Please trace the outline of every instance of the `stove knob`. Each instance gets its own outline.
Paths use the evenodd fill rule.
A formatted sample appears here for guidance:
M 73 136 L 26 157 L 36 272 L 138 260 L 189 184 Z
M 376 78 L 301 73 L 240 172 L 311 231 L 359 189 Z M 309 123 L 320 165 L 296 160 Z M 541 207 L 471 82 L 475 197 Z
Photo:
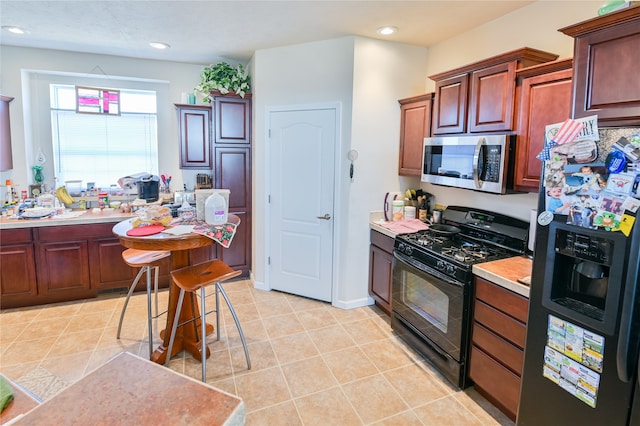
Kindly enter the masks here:
M 436 265 L 437 269 L 441 270 L 441 271 L 445 269 L 445 263 L 442 261 L 438 261 Z
M 400 243 L 398 247 L 398 250 L 403 253 L 405 252 L 407 246 L 403 243 Z
M 407 255 L 411 255 L 413 250 L 411 246 L 407 246 L 405 250 L 405 252 Z
M 447 274 L 453 274 L 455 269 L 454 269 L 453 265 L 449 264 L 446 266 L 446 270 Z

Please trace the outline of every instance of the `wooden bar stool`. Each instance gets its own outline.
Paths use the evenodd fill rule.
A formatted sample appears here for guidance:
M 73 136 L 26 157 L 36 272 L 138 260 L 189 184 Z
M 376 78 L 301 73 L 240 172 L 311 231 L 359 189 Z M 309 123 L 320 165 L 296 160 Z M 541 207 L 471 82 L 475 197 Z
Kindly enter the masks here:
M 216 326 L 217 340 L 220 340 L 220 325 L 219 292 L 223 297 L 230 310 L 239 333 L 244 350 L 248 368 L 251 369 L 250 357 L 242 329 L 234 309 L 221 283 L 229 279 L 239 276 L 242 272 L 234 270 L 219 259 L 213 260 L 179 269 L 171 272 L 172 281 L 180 288 L 180 292 L 165 362 L 168 366 L 176 333 L 177 327 L 196 320 L 200 320 L 201 326 L 202 381 L 206 383 L 206 317 L 207 313 L 205 304 L 206 294 L 206 287 L 213 284 L 215 288 L 216 309 L 209 312 L 216 312 Z M 201 311 L 200 316 L 180 324 L 179 319 L 185 292 L 189 292 L 197 295 L 198 288 L 200 292 Z
M 147 289 L 148 327 L 149 337 L 149 352 L 151 357 L 153 350 L 153 331 L 152 320 L 165 313 L 159 313 L 158 302 L 158 287 L 159 261 L 171 255 L 170 251 L 153 251 L 133 249 L 128 249 L 122 252 L 123 259 L 128 266 L 140 269 L 129 290 L 123 307 L 120 316 L 117 333 L 117 338 L 120 338 L 122 323 L 129 300 L 139 281 L 142 275 L 146 273 Z M 155 303 L 155 315 L 152 314 L 151 301 L 151 276 L 152 270 L 155 274 L 154 281 Z

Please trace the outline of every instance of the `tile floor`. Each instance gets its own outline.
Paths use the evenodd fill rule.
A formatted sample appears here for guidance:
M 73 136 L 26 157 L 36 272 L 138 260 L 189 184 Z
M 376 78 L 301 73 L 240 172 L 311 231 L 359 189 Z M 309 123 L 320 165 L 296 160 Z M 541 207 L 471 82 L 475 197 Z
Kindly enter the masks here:
M 249 346 L 253 369 L 248 371 L 238 333 L 226 306 L 222 309 L 221 340 L 215 342 L 215 333 L 209 337 L 212 356 L 208 361 L 207 382 L 245 399 L 248 425 L 512 425 L 514 424 L 471 388 L 461 392 L 451 385 L 418 355 L 392 334 L 386 315 L 373 306 L 343 311 L 328 304 L 274 291 L 268 292 L 254 289 L 249 280 L 224 283 L 225 288 L 238 314 Z M 13 380 L 32 380 L 48 371 L 57 378 L 54 391 L 77 380 L 122 350 L 148 357 L 146 323 L 146 294 L 136 294 L 129 304 L 120 341 L 116 339 L 117 324 L 124 297 L 121 293 L 84 301 L 1 311 L 0 316 L 0 371 Z M 200 379 L 201 367 L 189 354 L 182 352 L 169 362 L 172 370 Z M 155 333 L 165 325 L 163 317 L 156 321 Z M 168 291 L 160 291 L 161 305 L 166 303 Z

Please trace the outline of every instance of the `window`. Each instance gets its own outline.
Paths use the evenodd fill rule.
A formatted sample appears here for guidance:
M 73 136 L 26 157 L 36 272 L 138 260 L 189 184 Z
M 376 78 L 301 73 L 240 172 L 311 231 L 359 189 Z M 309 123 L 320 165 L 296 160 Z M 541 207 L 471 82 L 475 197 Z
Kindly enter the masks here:
M 155 91 L 120 89 L 120 115 L 100 115 L 76 113 L 76 86 L 53 84 L 50 87 L 52 136 L 55 172 L 59 185 L 68 180 L 81 180 L 85 182 L 95 182 L 96 187 L 106 188 L 117 183 L 118 178 L 143 171 L 158 175 L 157 108 Z

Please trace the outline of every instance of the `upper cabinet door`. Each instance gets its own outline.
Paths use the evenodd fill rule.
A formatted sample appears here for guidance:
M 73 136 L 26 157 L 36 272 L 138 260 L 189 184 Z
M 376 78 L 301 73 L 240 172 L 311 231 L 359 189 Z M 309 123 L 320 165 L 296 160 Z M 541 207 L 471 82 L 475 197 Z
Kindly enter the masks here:
M 518 191 L 538 192 L 542 169 L 542 163 L 536 156 L 543 148 L 545 141 L 545 125 L 562 122 L 568 118 L 571 110 L 572 78 L 571 60 L 570 59 L 524 69 L 522 74 L 518 73 L 517 81 L 520 88 L 520 98 L 518 112 L 514 189 Z
M 466 132 L 466 116 L 469 79 L 469 74 L 462 74 L 442 80 L 436 81 L 433 122 L 433 135 L 462 133 Z
M 515 122 L 516 70 L 555 60 L 557 55 L 535 49 L 525 47 L 444 72 L 430 76 L 436 86 L 433 119 L 433 134 L 437 135 L 486 132 L 509 132 L 514 130 Z
M 246 98 L 223 96 L 214 97 L 213 105 L 215 133 L 215 144 L 250 144 L 251 140 L 251 100 Z
M 430 136 L 432 107 L 433 101 L 433 93 L 432 93 L 401 100 L 401 124 L 399 162 L 399 175 L 417 176 L 421 176 L 422 170 L 422 154 L 424 143 L 424 138 Z
M 208 106 L 198 106 L 192 105 L 188 106 L 178 105 L 180 133 L 180 167 L 184 169 L 188 168 L 203 169 L 210 169 L 212 166 L 211 143 L 210 138 L 211 108 Z
M 475 71 L 471 75 L 471 83 L 468 118 L 468 129 L 470 133 L 478 132 L 509 131 L 513 129 L 513 124 L 516 80 L 515 81 L 516 61 L 500 64 Z
M 565 34 L 575 37 L 574 54 L 574 91 L 573 118 L 597 115 L 600 127 L 625 126 L 640 126 L 640 78 L 638 78 L 638 61 L 640 49 L 640 7 L 635 6 L 595 18 L 560 30 Z

